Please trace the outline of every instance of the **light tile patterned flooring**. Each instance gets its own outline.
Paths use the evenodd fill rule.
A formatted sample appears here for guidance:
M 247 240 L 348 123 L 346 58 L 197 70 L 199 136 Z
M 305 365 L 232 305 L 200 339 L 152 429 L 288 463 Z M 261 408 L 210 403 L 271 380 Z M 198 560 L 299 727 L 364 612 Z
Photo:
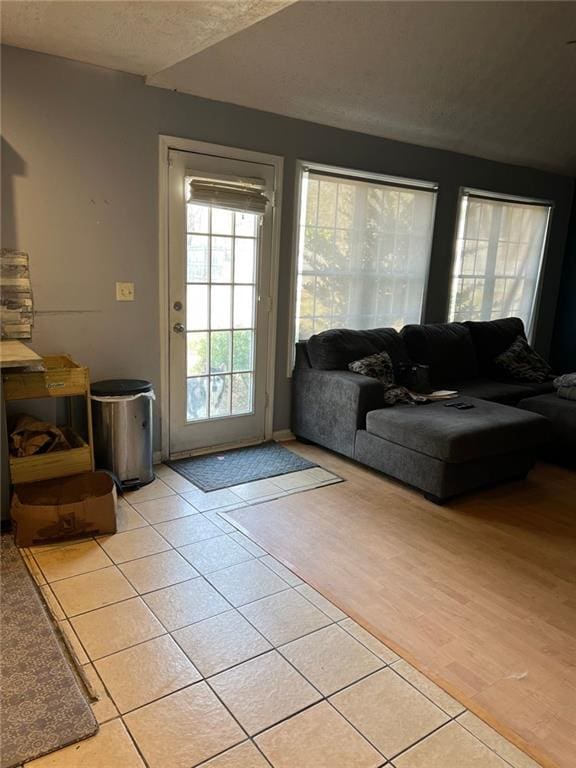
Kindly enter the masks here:
M 23 551 L 29 567 L 95 693 L 94 712 L 101 726 L 97 736 L 28 763 L 29 768 L 195 768 L 432 768 L 536 768 L 536 763 L 527 757 L 230 524 L 221 514 L 234 508 L 335 482 L 335 476 L 319 468 L 205 494 L 166 466 L 158 466 L 155 482 L 120 499 L 117 534 L 80 542 L 34 547 Z

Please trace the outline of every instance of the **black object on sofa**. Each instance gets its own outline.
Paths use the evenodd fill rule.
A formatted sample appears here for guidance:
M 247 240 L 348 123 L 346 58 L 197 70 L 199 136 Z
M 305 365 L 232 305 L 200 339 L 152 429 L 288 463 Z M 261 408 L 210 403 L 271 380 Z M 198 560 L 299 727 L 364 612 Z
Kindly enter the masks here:
M 293 380 L 293 404 L 292 429 L 295 435 L 357 460 L 418 488 L 438 502 L 458 493 L 509 478 L 524 476 L 533 465 L 535 451 L 548 437 L 548 420 L 540 415 L 509 407 L 529 397 L 553 391 L 553 383 L 529 384 L 496 379 L 491 363 L 492 354 L 499 355 L 520 335 L 525 336 L 522 321 L 516 317 L 484 323 L 454 323 L 406 326 L 400 333 L 390 328 L 365 331 L 341 329 L 326 331 L 298 344 Z M 395 370 L 400 371 L 412 362 L 428 365 L 434 387 L 445 389 L 456 389 L 465 401 L 473 404 L 474 408 L 464 411 L 444 407 L 444 403 L 432 403 L 420 406 L 400 405 L 384 408 L 382 386 L 378 381 L 346 370 L 350 362 L 385 350 L 391 357 Z

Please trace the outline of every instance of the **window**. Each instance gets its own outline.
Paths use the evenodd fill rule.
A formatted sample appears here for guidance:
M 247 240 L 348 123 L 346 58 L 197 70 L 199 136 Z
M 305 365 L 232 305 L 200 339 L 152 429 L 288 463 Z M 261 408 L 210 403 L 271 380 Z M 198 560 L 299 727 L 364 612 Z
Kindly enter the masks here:
M 450 320 L 487 320 L 513 316 L 521 317 L 527 329 L 531 329 L 534 308 L 551 210 L 551 205 L 511 198 L 501 199 L 470 191 L 464 191 L 461 201 L 451 289 Z
M 299 222 L 299 243 L 295 331 L 296 339 L 306 339 L 315 333 L 337 327 L 360 329 L 389 326 L 400 328 L 405 323 L 420 322 L 431 247 L 436 192 L 435 185 L 376 176 L 348 175 L 342 170 L 317 168 L 303 169 Z

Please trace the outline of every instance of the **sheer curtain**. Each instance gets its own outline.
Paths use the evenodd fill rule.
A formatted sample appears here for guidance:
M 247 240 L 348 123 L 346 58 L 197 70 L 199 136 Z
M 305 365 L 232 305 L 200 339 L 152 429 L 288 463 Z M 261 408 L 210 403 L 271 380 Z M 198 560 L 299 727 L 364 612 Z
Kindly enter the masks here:
M 296 339 L 306 339 L 311 335 L 330 328 L 343 327 L 358 329 L 389 326 L 399 328 L 405 324 L 420 321 L 431 248 L 436 193 L 434 188 L 413 187 L 402 180 L 395 184 L 311 171 L 304 172 L 301 198 L 296 325 Z
M 458 231 L 451 286 L 450 319 L 459 321 L 470 320 L 486 320 L 514 316 L 522 318 L 528 331 L 530 330 L 551 209 L 550 205 L 502 200 L 465 193 L 461 199 Z

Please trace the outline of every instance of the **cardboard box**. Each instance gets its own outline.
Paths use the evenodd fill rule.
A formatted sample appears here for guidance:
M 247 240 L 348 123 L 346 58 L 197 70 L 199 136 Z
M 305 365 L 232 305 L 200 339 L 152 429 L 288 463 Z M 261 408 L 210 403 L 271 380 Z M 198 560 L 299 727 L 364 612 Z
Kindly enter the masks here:
M 50 542 L 61 539 L 70 539 L 116 532 L 116 515 L 117 497 L 115 485 L 111 477 L 106 472 L 87 472 L 78 475 L 31 483 L 22 484 L 15 486 L 10 511 L 15 530 L 16 544 L 21 547 Z

